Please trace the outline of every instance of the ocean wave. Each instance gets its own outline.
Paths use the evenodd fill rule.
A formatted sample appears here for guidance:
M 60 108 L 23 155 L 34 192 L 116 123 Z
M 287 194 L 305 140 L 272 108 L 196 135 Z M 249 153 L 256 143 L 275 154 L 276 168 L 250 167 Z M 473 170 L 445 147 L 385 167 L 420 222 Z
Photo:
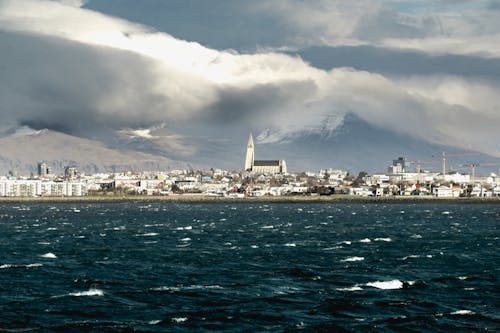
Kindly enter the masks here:
M 158 236 L 159 234 L 155 232 L 150 232 L 148 233 L 140 234 L 136 234 L 133 236 L 143 237 L 147 237 Z
M 187 291 L 200 290 L 220 290 L 224 289 L 222 286 L 218 285 L 191 285 L 187 286 L 164 286 L 152 288 L 149 290 L 153 291 L 168 292 L 174 293 L 175 292 Z
M 360 286 L 356 285 L 355 286 L 344 288 L 338 288 L 335 290 L 342 291 L 359 291 L 363 290 Z
M 104 296 L 104 291 L 100 289 L 92 288 L 86 291 L 85 291 L 70 293 L 67 295 L 76 297 L 89 296 Z
M 42 255 L 39 256 L 42 258 L 51 259 L 55 259 L 58 257 L 53 253 L 50 252 Z
M 399 280 L 391 280 L 389 281 L 379 281 L 369 282 L 365 285 L 371 287 L 373 287 L 379 289 L 389 290 L 398 289 L 402 289 L 403 287 L 403 282 Z
M 375 242 L 376 241 L 391 242 L 393 240 L 390 238 L 375 238 Z
M 44 266 L 42 264 L 38 263 L 34 263 L 32 264 L 4 264 L 0 265 L 0 269 L 21 268 L 32 268 Z
M 433 258 L 433 255 L 409 255 L 404 257 L 403 256 L 400 260 L 416 259 L 419 258 Z
M 453 312 L 449 313 L 452 315 L 474 315 L 475 313 L 473 311 L 469 310 L 458 310 Z
M 363 261 L 364 259 L 364 257 L 358 257 L 354 256 L 356 257 L 349 257 L 342 260 L 340 261 L 343 262 L 350 262 Z
M 182 323 L 187 321 L 189 319 L 186 317 L 173 317 L 171 320 L 172 322 L 177 323 Z
M 187 226 L 183 227 L 178 227 L 174 230 L 180 230 L 178 231 L 183 230 L 192 230 L 192 226 Z

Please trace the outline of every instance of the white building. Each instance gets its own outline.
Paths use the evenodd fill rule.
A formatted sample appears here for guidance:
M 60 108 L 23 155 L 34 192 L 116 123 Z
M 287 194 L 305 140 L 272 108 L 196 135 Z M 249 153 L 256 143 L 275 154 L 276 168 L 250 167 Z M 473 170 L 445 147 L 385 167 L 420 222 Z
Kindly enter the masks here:
M 285 160 L 255 160 L 254 146 L 253 137 L 251 133 L 249 136 L 247 147 L 245 163 L 245 170 L 257 173 L 268 174 L 287 174 L 287 169 Z
M 60 182 L 36 180 L 12 180 L 9 179 L 5 180 L 0 180 L 0 196 L 9 197 L 24 197 L 47 196 L 80 196 L 87 195 L 88 192 L 86 184 L 82 182 Z

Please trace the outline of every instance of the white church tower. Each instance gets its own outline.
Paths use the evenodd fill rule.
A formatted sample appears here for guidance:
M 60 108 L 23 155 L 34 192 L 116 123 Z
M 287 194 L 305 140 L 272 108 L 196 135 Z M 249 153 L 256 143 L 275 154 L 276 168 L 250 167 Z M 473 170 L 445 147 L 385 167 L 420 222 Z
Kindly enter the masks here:
M 245 170 L 247 171 L 251 171 L 253 170 L 254 160 L 254 146 L 253 137 L 251 133 L 250 133 L 248 141 L 246 155 L 245 166 Z

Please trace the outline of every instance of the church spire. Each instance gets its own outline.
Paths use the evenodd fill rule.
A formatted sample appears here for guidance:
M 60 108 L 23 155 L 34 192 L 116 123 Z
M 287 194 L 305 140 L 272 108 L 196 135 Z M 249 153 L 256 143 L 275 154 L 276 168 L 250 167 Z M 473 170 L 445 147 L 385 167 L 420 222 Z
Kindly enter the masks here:
M 246 155 L 245 166 L 245 170 L 248 171 L 252 171 L 254 163 L 254 145 L 252 133 L 250 133 L 248 141 Z

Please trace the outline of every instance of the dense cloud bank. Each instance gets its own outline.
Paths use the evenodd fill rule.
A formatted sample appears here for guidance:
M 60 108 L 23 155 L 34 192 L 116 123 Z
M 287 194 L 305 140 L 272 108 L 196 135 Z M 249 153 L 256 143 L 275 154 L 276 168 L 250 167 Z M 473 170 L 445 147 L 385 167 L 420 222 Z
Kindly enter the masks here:
M 395 73 L 343 66 L 317 67 L 297 55 L 271 51 L 247 53 L 209 48 L 195 42 L 185 41 L 142 25 L 83 8 L 84 1 L 0 0 L 0 69 L 0 113 L 3 129 L 26 125 L 35 129 L 48 128 L 83 137 L 105 137 L 110 133 L 123 133 L 144 130 L 150 128 L 166 128 L 183 135 L 208 135 L 218 128 L 265 131 L 264 139 L 271 143 L 292 138 L 306 131 L 334 130 L 340 121 L 325 121 L 340 118 L 347 113 L 353 113 L 369 123 L 428 141 L 479 151 L 500 156 L 499 137 L 500 112 L 495 101 L 500 91 L 498 81 L 484 75 L 439 72 L 433 73 Z M 354 47 L 376 45 L 380 48 L 417 50 L 433 57 L 438 54 L 456 53 L 474 62 L 472 68 L 482 61 L 497 63 L 499 53 L 495 25 L 488 15 L 483 22 L 484 35 L 479 35 L 467 16 L 481 8 L 466 8 L 462 25 L 468 32 L 460 34 L 457 19 L 446 18 L 445 24 L 454 32 L 448 39 L 434 32 L 444 22 L 421 22 L 423 18 L 414 13 L 404 15 L 378 2 L 322 1 L 307 2 L 297 1 L 258 1 L 253 10 L 279 16 L 284 25 L 296 25 L 297 35 L 290 45 L 296 48 L 305 40 L 330 47 Z M 308 38 L 314 31 L 319 31 L 316 41 Z

